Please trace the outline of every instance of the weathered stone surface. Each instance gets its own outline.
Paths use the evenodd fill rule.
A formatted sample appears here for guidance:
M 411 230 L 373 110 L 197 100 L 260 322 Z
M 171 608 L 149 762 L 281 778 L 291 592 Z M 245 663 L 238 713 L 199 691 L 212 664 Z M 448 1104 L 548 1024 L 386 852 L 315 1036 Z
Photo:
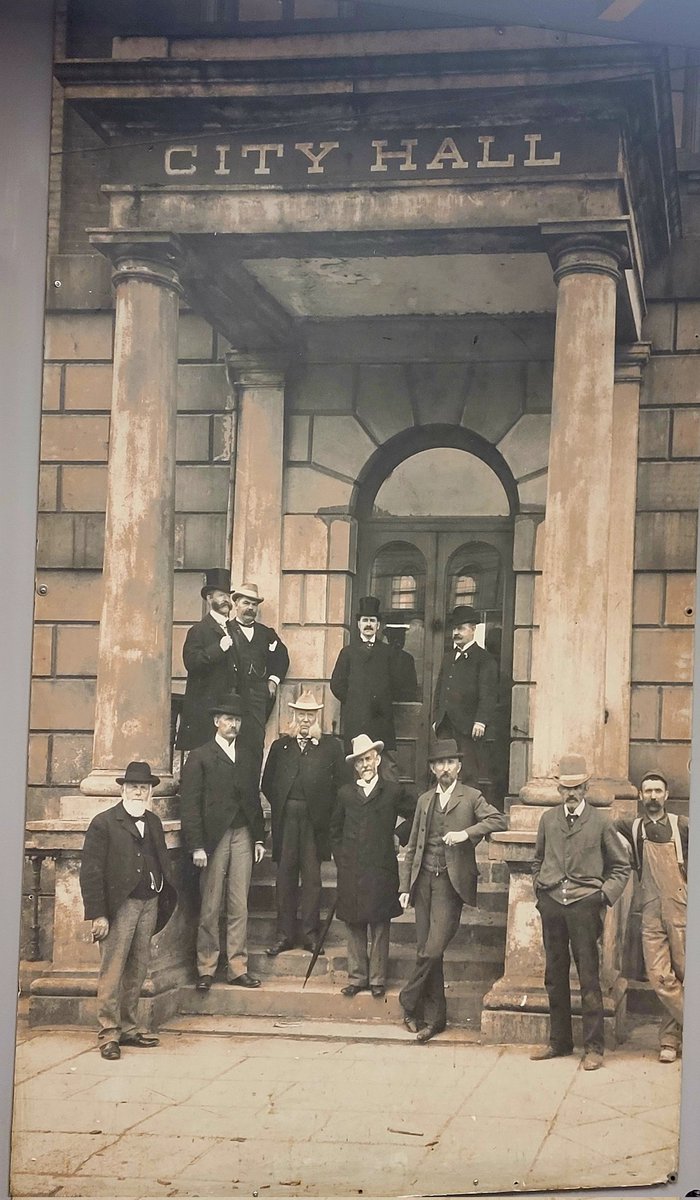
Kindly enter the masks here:
M 286 455 L 287 461 L 298 462 L 309 462 L 311 457 L 311 449 L 310 430 L 311 418 L 307 415 L 292 415 L 288 418 L 286 436 Z
M 304 599 L 302 620 L 306 623 L 315 623 L 320 624 L 326 621 L 327 578 L 326 574 L 307 574 L 304 578 L 304 586 L 303 593 Z
M 50 360 L 110 360 L 112 356 L 113 322 L 113 313 L 51 313 L 46 316 L 45 337 L 45 359 Z
M 533 689 L 532 685 L 519 683 L 514 685 L 512 691 L 511 731 L 518 736 L 528 736 L 530 732 L 530 708 Z
M 642 328 L 642 340 L 651 342 L 653 352 L 674 350 L 675 304 L 670 302 L 650 302 L 643 321 Z
M 301 624 L 302 610 L 302 588 L 304 576 L 300 574 L 285 573 L 282 577 L 281 586 L 281 623 L 286 624 Z
M 531 680 L 532 658 L 532 631 L 528 629 L 515 629 L 514 634 L 513 657 L 513 677 L 515 682 L 526 682 Z
M 419 424 L 432 424 L 436 423 L 459 424 L 464 409 L 467 387 L 466 369 L 463 364 L 444 363 L 440 364 L 425 364 L 417 363 L 408 368 L 413 396 Z
M 311 513 L 331 509 L 348 510 L 353 487 L 351 482 L 342 480 L 310 467 L 289 467 L 286 473 L 284 484 L 284 508 L 287 513 Z
M 696 561 L 697 513 L 688 512 L 637 513 L 635 541 L 635 568 L 657 570 L 694 570 Z
M 105 511 L 107 488 L 107 467 L 75 466 L 65 466 L 61 468 L 61 506 L 65 511 Z
M 658 738 L 660 700 L 658 687 L 647 687 L 633 686 L 631 690 L 630 737 L 637 739 L 654 739 Z
M 691 630 L 661 629 L 650 630 L 638 629 L 633 632 L 632 653 L 632 677 L 635 682 L 677 682 L 690 681 L 692 677 L 693 638 Z
M 186 622 L 190 624 L 201 619 L 204 614 L 204 605 L 200 594 L 204 579 L 203 569 L 198 571 L 176 571 L 174 578 L 173 603 L 174 603 L 173 618 L 175 622 Z
M 648 771 L 654 769 L 661 770 L 669 781 L 669 789 L 671 797 L 687 797 L 689 790 L 689 772 L 690 746 L 686 744 L 632 742 L 630 749 L 630 777 L 635 783 Z
M 351 413 L 353 409 L 355 375 L 354 366 L 347 364 L 329 366 L 319 365 L 309 366 L 290 372 L 286 388 L 286 397 L 291 411 L 316 412 L 340 412 Z
M 553 361 L 531 361 L 526 364 L 526 379 L 525 412 L 551 412 L 552 393 Z
M 187 364 L 179 363 L 177 374 L 177 403 L 178 411 L 220 411 L 226 408 L 230 395 L 230 387 L 224 365 L 216 363 L 210 364 Z
M 639 423 L 639 435 L 638 454 L 640 459 L 668 457 L 671 414 L 669 409 L 664 408 L 654 409 L 641 409 Z
M 329 522 L 330 527 L 329 542 L 329 560 L 328 564 L 330 570 L 347 570 L 354 571 L 357 551 L 357 522 L 353 519 L 334 519 Z
M 358 379 L 357 412 L 365 426 L 380 444 L 414 424 L 414 419 L 406 370 L 402 364 L 360 365 Z
M 38 572 L 37 584 L 47 588 L 46 595 L 37 594 L 35 604 L 35 617 L 37 621 L 65 621 L 67 613 L 73 621 L 99 621 L 102 602 L 102 578 L 99 572 L 58 570 L 47 572 Z
M 670 625 L 693 625 L 695 620 L 696 590 L 696 576 L 690 572 L 666 575 L 665 624 Z
M 185 416 L 181 415 L 177 417 L 176 454 L 178 463 L 191 462 L 207 462 L 210 457 L 210 424 L 208 416 L 190 415 Z
M 282 566 L 285 571 L 317 571 L 326 569 L 328 553 L 328 531 L 325 521 L 311 515 L 297 515 L 287 513 L 283 519 L 283 545 Z
M 346 625 L 350 619 L 351 577 L 346 574 L 337 573 L 328 576 L 328 597 L 327 620 L 330 624 Z
M 497 448 L 503 456 L 516 479 L 547 467 L 548 463 L 550 420 L 549 414 L 524 414 L 498 444 Z
M 177 336 L 177 356 L 180 361 L 193 360 L 211 360 L 214 355 L 214 332 L 212 328 L 203 318 L 192 312 L 181 312 L 179 316 Z
M 640 463 L 638 473 L 637 506 L 638 511 L 653 511 L 687 509 L 696 510 L 700 496 L 700 463 L 676 462 L 667 463 Z
M 312 460 L 318 464 L 354 480 L 376 449 L 376 445 L 368 436 L 354 417 L 340 416 L 315 416 L 313 423 Z
M 294 665 L 295 674 L 303 678 L 324 678 L 324 648 L 326 632 L 323 628 L 298 627 L 290 626 L 285 631 L 285 640 L 290 656 L 290 660 Z
M 71 675 L 96 676 L 97 670 L 99 629 L 98 625 L 58 625 L 56 632 L 56 675 Z
M 661 624 L 664 599 L 664 588 L 665 576 L 658 573 L 636 573 L 634 580 L 633 621 L 634 625 L 656 625 Z
M 51 674 L 52 668 L 52 655 L 54 626 L 35 624 L 33 632 L 32 655 L 32 676 L 47 676 Z
M 111 406 L 112 376 L 112 364 L 102 364 L 68 363 L 65 368 L 65 409 L 70 410 L 109 410 Z
M 221 563 L 225 561 L 226 514 L 210 514 L 191 513 L 176 517 L 176 537 L 177 557 L 176 566 L 187 570 L 204 569 L 215 563 Z
M 516 579 L 515 612 L 514 616 L 515 624 L 528 626 L 533 624 L 534 600 L 534 581 L 535 577 L 531 574 L 517 574 Z
M 211 440 L 212 446 L 211 453 L 212 461 L 230 463 L 234 453 L 235 441 L 236 415 L 232 411 L 224 414 L 216 414 L 211 417 Z
M 547 475 L 544 473 L 535 478 L 522 482 L 518 484 L 518 493 L 523 510 L 544 510 L 546 506 L 547 490 Z
M 205 466 L 178 466 L 176 472 L 176 508 L 178 512 L 225 512 L 227 507 L 229 486 L 229 472 L 226 466 L 209 465 Z
M 323 677 L 330 678 L 339 654 L 347 640 L 344 628 L 340 627 L 334 627 L 326 629 L 324 656 Z
M 58 467 L 51 465 L 42 465 L 39 469 L 38 511 L 55 511 L 57 507 L 58 483 Z
M 31 696 L 30 725 L 33 730 L 71 729 L 76 730 L 85 730 L 93 728 L 95 699 L 95 685 L 93 680 L 52 680 L 36 679 L 33 684 Z
M 664 687 L 662 691 L 662 702 L 661 735 L 662 739 L 671 741 L 690 740 L 692 733 L 691 725 L 692 715 L 692 687 Z
M 640 401 L 642 405 L 656 406 L 671 403 L 675 405 L 685 404 L 696 405 L 700 404 L 700 372 L 697 358 L 687 354 L 651 358 L 644 371 Z
M 43 411 L 59 410 L 61 406 L 61 382 L 63 369 L 61 365 L 54 365 L 46 363 L 44 367 L 42 385 L 42 407 Z
M 45 415 L 42 419 L 41 442 L 41 458 L 45 461 L 72 461 L 105 462 L 108 456 L 109 430 L 109 417 L 105 415 Z
M 532 571 L 534 567 L 535 537 L 538 522 L 533 517 L 518 515 L 515 520 L 513 555 L 513 566 L 515 571 Z
M 49 262 L 49 285 L 46 299 L 47 309 L 53 311 L 64 310 L 111 310 L 113 306 L 113 295 L 111 283 L 111 264 L 101 253 L 65 253 L 51 254 Z M 74 217 L 69 217 L 65 224 L 70 224 Z M 53 286 L 56 280 L 60 283 L 60 287 Z M 82 225 L 86 224 L 84 211 Z M 97 216 L 96 210 L 92 209 L 92 215 Z M 65 203 L 70 207 L 70 199 Z M 90 186 L 85 180 L 86 189 Z M 87 155 L 94 162 L 92 155 Z M 91 134 L 93 140 L 97 135 Z M 90 224 L 99 222 L 91 220 Z
M 470 363 L 466 368 L 465 389 L 465 402 L 461 421 L 462 425 L 496 444 L 516 422 L 523 411 L 525 386 L 523 363 Z
M 46 784 L 48 776 L 49 734 L 30 734 L 28 745 L 27 781 L 30 786 Z
M 530 776 L 530 765 L 532 745 L 530 741 L 518 740 L 513 740 L 511 744 L 509 778 L 509 793 L 517 795 Z
M 676 335 L 676 350 L 681 351 L 696 351 L 700 349 L 700 302 L 683 300 L 678 303 Z
M 172 661 L 172 672 L 174 680 L 185 680 L 187 673 L 185 669 L 182 654 L 183 646 L 189 627 L 186 625 L 174 625 L 173 630 Z M 174 686 L 174 692 L 182 694 L 184 691 L 184 687 Z
M 700 458 L 700 408 L 675 409 L 673 417 L 672 456 L 682 458 L 689 457 Z
M 39 515 L 37 525 L 37 567 L 73 567 L 73 518 L 71 514 L 44 513 Z

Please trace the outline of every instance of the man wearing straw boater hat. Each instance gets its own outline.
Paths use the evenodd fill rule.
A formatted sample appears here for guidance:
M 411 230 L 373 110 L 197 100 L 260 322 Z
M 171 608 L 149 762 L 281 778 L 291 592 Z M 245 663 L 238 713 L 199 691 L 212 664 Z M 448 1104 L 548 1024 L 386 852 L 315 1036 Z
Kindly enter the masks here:
M 238 664 L 227 621 L 232 608 L 230 574 L 226 568 L 212 568 L 205 571 L 205 583 L 200 592 L 208 608 L 205 617 L 189 629 L 183 647 L 183 661 L 188 674 L 176 747 L 182 750 L 191 750 L 210 740 L 212 735 L 212 725 L 209 707 L 225 693 L 237 690 Z
M 394 835 L 398 819 L 412 817 L 415 802 L 398 783 L 378 777 L 383 744 L 363 733 L 353 738 L 352 749 L 345 759 L 354 767 L 356 781 L 341 786 L 331 824 L 331 841 L 338 871 L 336 916 L 347 924 L 348 983 L 341 992 L 349 999 L 368 989 L 376 1000 L 384 997 L 387 978 L 391 919 L 402 912 L 398 897 L 399 881 Z
M 231 692 L 210 707 L 212 739 L 190 753 L 183 767 L 180 795 L 183 840 L 195 867 L 202 871 L 201 902 L 196 944 L 197 990 L 206 991 L 212 986 L 219 958 L 219 928 L 221 910 L 225 912 L 227 983 L 247 988 L 259 987 L 261 981 L 249 974 L 247 968 L 247 905 L 253 865 L 264 858 L 264 824 L 259 794 L 257 769 L 251 754 L 238 737 L 244 712 L 243 702 L 237 694 Z
M 122 1046 L 145 1048 L 157 1047 L 159 1039 L 138 1030 L 138 1002 L 149 965 L 151 937 L 168 923 L 177 901 L 161 820 L 148 808 L 154 787 L 160 782 L 146 762 L 132 761 L 118 780 L 123 795 L 117 804 L 97 814 L 88 825 L 81 859 L 80 882 L 86 920 L 92 921 L 92 938 L 101 948 L 97 995 L 100 1054 L 106 1060 L 119 1060 Z
M 477 906 L 477 874 L 475 848 L 484 837 L 506 828 L 506 818 L 474 788 L 458 781 L 462 757 L 454 738 L 435 743 L 429 755 L 429 764 L 436 784 L 419 797 L 406 853 L 401 866 L 401 904 L 404 909 L 411 903 L 415 909 L 417 952 L 415 970 L 399 995 L 404 1014 L 404 1023 L 421 1044 L 443 1031 L 446 1025 L 446 1002 L 444 986 L 443 954 L 459 928 L 463 905 Z
M 329 828 L 343 765 L 342 749 L 337 738 L 322 733 L 319 723 L 323 706 L 309 690 L 302 690 L 297 700 L 290 702 L 293 718 L 292 731 L 275 740 L 270 749 L 262 776 L 262 791 L 271 806 L 272 832 L 272 856 L 277 865 L 276 892 L 277 920 L 277 938 L 267 951 L 271 958 L 300 944 L 307 950 L 313 951 L 319 933 L 321 892 L 321 863 L 330 858 Z M 297 913 L 300 905 L 300 939 L 297 928 Z
M 537 907 L 541 916 L 545 958 L 545 984 L 549 999 L 550 1029 L 549 1043 L 530 1055 L 536 1062 L 573 1054 L 573 1044 L 570 981 L 571 953 L 575 960 L 580 984 L 584 1052 L 582 1064 L 585 1071 L 602 1067 L 604 1050 L 604 1014 L 599 972 L 598 941 L 602 933 L 604 912 L 620 898 L 632 870 L 625 849 L 610 819 L 585 799 L 590 776 L 583 755 L 571 753 L 561 758 L 557 779 L 561 803 L 546 810 L 540 819 L 532 867 Z
M 253 752 L 259 779 L 264 745 L 266 724 L 274 706 L 278 687 L 285 679 L 289 666 L 289 658 L 287 650 L 275 631 L 257 620 L 258 610 L 264 602 L 256 583 L 244 583 L 233 589 L 232 596 L 234 609 L 229 628 L 238 667 L 238 690 L 246 708 L 240 738 Z

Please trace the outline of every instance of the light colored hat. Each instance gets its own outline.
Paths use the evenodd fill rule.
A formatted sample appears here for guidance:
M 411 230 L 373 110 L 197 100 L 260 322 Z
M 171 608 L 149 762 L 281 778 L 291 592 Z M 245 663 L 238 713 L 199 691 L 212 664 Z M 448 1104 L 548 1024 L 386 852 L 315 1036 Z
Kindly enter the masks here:
M 365 734 L 361 734 L 352 739 L 352 752 L 345 756 L 345 761 L 349 762 L 365 754 L 371 750 L 376 750 L 380 753 L 384 748 L 384 743 L 380 741 L 373 742 L 369 736 Z
M 316 712 L 321 710 L 325 706 L 321 703 L 317 702 L 315 697 L 309 688 L 301 691 L 301 693 L 296 701 L 289 702 L 289 707 L 297 711 L 310 712 Z
M 556 777 L 561 785 L 565 787 L 575 787 L 586 782 L 590 779 L 590 774 L 587 770 L 586 763 L 584 756 L 576 754 L 569 754 L 562 757 L 559 764 L 559 771 Z
M 233 590 L 232 597 L 234 601 L 241 596 L 252 600 L 259 604 L 264 601 L 264 597 L 260 596 L 257 584 L 251 583 L 244 583 Z

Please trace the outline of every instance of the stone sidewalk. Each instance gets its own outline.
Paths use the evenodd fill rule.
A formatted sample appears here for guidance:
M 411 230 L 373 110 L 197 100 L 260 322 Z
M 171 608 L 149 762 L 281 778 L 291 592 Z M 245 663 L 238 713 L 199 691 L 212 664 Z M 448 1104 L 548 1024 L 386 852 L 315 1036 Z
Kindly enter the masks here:
M 422 1047 L 405 1030 L 305 1023 L 303 1027 L 267 1019 L 211 1020 L 185 1032 L 174 1022 L 156 1050 L 125 1050 L 120 1062 L 103 1062 L 85 1030 L 20 1030 L 14 1122 L 13 1195 L 43 1197 L 383 1196 L 647 1185 L 661 1182 L 676 1169 L 681 1067 L 657 1063 L 654 1026 L 639 1026 L 623 1048 L 607 1055 L 604 1070 L 584 1074 L 578 1056 L 536 1064 L 528 1062 L 528 1047 L 482 1045 L 475 1035 L 453 1030 Z

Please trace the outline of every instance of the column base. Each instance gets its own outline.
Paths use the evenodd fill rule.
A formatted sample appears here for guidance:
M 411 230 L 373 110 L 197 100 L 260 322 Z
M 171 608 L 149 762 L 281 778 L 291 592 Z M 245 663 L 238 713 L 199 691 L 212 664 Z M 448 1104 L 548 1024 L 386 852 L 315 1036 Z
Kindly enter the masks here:
M 31 983 L 29 991 L 29 1023 L 31 1027 L 51 1025 L 76 1025 L 97 1029 L 97 971 L 68 972 L 51 970 Z M 192 982 L 185 968 L 155 974 L 144 981 L 139 1004 L 139 1017 L 144 1029 L 153 1030 L 179 1010 L 181 988 Z
M 586 801 L 596 807 L 611 807 L 616 801 L 637 800 L 637 789 L 628 779 L 604 777 L 592 777 L 588 782 L 586 790 Z M 520 800 L 523 805 L 554 807 L 562 802 L 558 792 L 559 781 L 553 777 L 533 777 L 520 789 Z
M 99 769 L 95 768 L 80 784 L 80 790 L 84 795 L 98 798 L 119 797 L 121 793 L 121 787 L 116 781 L 118 777 L 122 777 L 124 768 L 116 769 Z M 170 771 L 163 771 L 153 768 L 155 774 L 159 775 L 160 781 L 153 791 L 153 796 L 173 795 L 178 791 L 178 782 Z
M 484 998 L 481 1022 L 481 1034 L 494 1043 L 547 1044 L 549 1037 L 549 1005 L 547 993 L 543 986 L 535 980 L 498 980 Z M 620 976 L 603 996 L 605 1039 L 607 1049 L 613 1049 L 626 1039 L 627 980 Z M 576 1045 L 582 1046 L 581 996 L 578 987 L 572 987 L 573 1032 Z

